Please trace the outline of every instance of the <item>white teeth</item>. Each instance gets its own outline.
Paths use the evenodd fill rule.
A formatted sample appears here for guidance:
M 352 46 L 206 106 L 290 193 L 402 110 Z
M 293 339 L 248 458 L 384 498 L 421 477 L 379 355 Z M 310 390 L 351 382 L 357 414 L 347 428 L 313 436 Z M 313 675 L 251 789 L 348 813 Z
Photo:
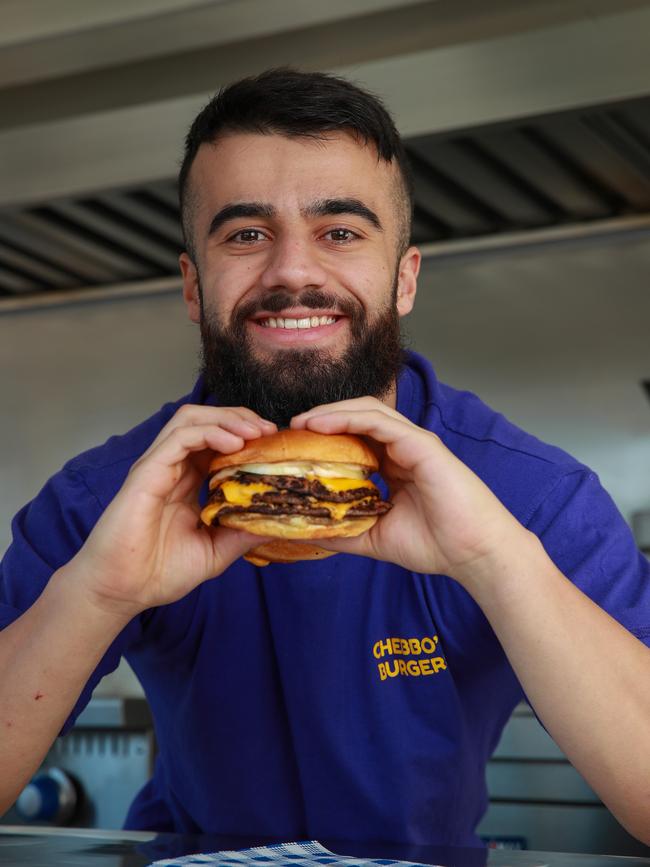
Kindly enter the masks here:
M 272 317 L 258 321 L 264 327 L 290 329 L 305 329 L 333 324 L 336 322 L 336 317 L 330 316 L 313 316 L 299 319 L 291 318 Z

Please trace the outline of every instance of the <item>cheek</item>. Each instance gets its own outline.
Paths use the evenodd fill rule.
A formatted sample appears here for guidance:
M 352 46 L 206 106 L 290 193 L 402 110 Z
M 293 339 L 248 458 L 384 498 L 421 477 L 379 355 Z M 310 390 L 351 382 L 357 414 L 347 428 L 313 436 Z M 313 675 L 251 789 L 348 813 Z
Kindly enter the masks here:
M 362 264 L 358 262 L 355 267 L 350 270 L 348 285 L 361 302 L 367 309 L 371 310 L 384 305 L 391 296 L 393 280 L 393 274 L 388 265 L 374 261 L 370 261 Z
M 204 304 L 205 309 L 223 325 L 228 323 L 234 310 L 245 298 L 250 297 L 251 292 L 257 284 L 255 270 L 252 264 L 242 261 L 235 261 L 211 265 L 209 273 L 202 281 Z

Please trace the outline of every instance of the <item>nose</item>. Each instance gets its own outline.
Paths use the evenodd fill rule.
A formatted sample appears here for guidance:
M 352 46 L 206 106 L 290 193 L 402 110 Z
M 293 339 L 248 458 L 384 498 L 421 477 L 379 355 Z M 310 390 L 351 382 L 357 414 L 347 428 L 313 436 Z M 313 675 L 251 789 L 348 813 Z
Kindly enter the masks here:
M 276 238 L 261 278 L 262 287 L 267 290 L 282 289 L 288 291 L 301 291 L 309 287 L 321 287 L 327 282 L 327 274 L 318 256 L 318 251 L 308 238 L 287 237 Z

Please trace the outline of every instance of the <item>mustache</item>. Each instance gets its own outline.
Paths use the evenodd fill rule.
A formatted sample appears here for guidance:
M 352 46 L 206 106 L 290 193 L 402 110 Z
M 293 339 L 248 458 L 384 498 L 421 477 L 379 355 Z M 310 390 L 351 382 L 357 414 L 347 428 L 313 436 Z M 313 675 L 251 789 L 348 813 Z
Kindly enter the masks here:
M 242 323 L 250 317 L 259 312 L 277 313 L 301 307 L 312 309 L 336 309 L 346 316 L 354 318 L 362 314 L 361 304 L 348 298 L 340 299 L 335 294 L 316 288 L 312 288 L 298 294 L 282 291 L 277 291 L 248 300 L 236 311 L 233 318 L 237 324 Z

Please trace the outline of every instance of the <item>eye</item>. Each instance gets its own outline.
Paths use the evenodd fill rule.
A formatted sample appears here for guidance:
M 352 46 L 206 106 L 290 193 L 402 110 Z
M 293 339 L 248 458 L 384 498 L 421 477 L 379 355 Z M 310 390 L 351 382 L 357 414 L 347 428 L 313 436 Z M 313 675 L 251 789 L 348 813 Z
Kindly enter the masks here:
M 265 235 L 261 230 L 250 228 L 240 230 L 228 238 L 228 241 L 240 244 L 253 244 L 265 239 Z
M 342 244 L 348 243 L 360 237 L 354 232 L 346 228 L 339 227 L 330 230 L 325 233 L 324 237 L 329 240 L 335 243 Z

